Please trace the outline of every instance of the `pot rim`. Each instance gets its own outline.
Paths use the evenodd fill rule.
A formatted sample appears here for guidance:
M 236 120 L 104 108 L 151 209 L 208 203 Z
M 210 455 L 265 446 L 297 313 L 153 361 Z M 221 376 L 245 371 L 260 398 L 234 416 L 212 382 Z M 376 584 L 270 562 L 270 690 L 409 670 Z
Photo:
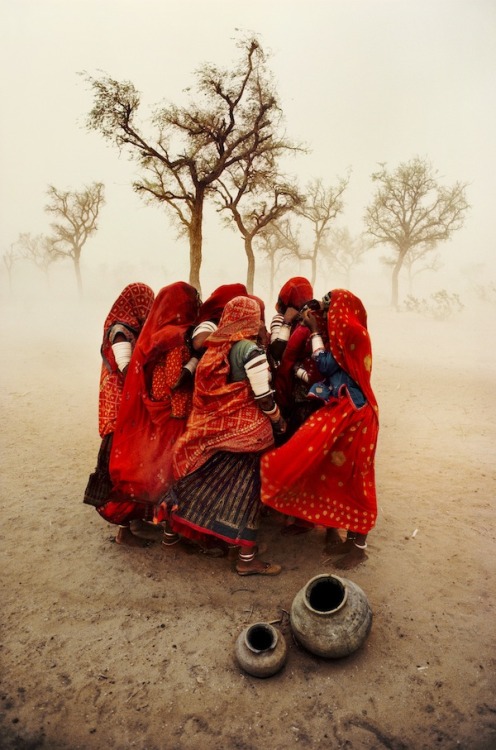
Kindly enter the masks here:
M 269 623 L 263 621 L 254 623 L 246 628 L 244 632 L 244 636 L 243 640 L 247 648 L 254 653 L 265 653 L 273 650 L 276 648 L 278 641 L 278 631 Z M 272 644 L 268 648 L 260 649 L 255 648 L 248 640 L 248 634 L 256 627 L 261 627 L 270 632 L 272 636 Z
M 342 609 L 347 602 L 348 592 L 345 579 L 330 573 L 322 573 L 311 578 L 305 585 L 303 589 L 304 599 L 306 604 L 311 611 L 317 615 L 324 616 L 335 613 Z M 324 579 L 334 579 L 340 584 L 343 590 L 344 594 L 343 598 L 339 605 L 333 609 L 324 611 L 315 609 L 310 605 L 308 594 L 310 587 L 318 581 L 323 580 Z

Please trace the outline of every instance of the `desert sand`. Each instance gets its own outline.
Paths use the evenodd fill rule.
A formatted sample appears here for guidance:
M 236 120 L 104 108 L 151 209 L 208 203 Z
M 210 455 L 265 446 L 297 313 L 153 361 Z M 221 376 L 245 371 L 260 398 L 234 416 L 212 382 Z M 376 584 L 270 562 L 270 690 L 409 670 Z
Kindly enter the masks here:
M 495 307 L 475 302 L 446 322 L 367 304 L 374 355 L 373 383 L 382 414 L 376 466 L 380 518 L 369 538 L 368 561 L 345 575 L 364 589 L 373 612 L 372 631 L 360 650 L 341 660 L 325 660 L 303 650 L 293 639 L 287 614 L 297 591 L 313 576 L 334 569 L 322 555 L 323 530 L 290 539 L 281 536 L 279 517 L 264 518 L 260 537 L 270 547 L 266 557 L 284 566 L 280 577 L 238 577 L 229 561 L 154 545 L 140 550 L 114 544 L 114 531 L 81 498 L 98 452 L 97 401 L 101 324 L 113 297 L 92 305 L 2 303 L 1 665 L 1 750 L 89 750 L 105 748 L 151 750 L 280 750 L 303 748 L 488 750 L 496 746 L 495 490 L 496 405 Z M 234 658 L 234 642 L 243 628 L 257 621 L 276 621 L 288 644 L 288 660 L 282 672 L 264 680 L 243 673 Z

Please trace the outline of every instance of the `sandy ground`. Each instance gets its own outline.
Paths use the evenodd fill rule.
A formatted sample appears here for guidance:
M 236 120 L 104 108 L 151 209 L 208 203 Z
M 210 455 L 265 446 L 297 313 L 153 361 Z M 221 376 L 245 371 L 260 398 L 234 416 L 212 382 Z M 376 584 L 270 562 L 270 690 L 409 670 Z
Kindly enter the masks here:
M 293 641 L 287 615 L 296 592 L 315 574 L 333 570 L 321 555 L 323 532 L 288 540 L 280 535 L 280 519 L 267 518 L 260 534 L 270 547 L 270 558 L 284 565 L 283 575 L 272 579 L 237 577 L 228 562 L 161 548 L 129 549 L 113 544 L 113 529 L 82 501 L 82 492 L 98 451 L 97 417 L 98 346 L 105 305 L 96 312 L 32 308 L 27 316 L 4 305 L 2 315 L 2 422 L 1 549 L 2 564 L 1 701 L 1 748 L 68 750 L 112 749 L 169 750 L 325 748 L 451 749 L 482 750 L 496 747 L 495 488 L 496 396 L 495 308 L 487 307 L 444 322 L 374 308 L 368 310 L 375 357 L 373 381 L 381 408 L 381 429 L 377 460 L 379 521 L 369 538 L 369 560 L 347 576 L 364 589 L 374 613 L 372 630 L 362 649 L 343 659 L 328 662 L 304 651 Z M 290 648 L 284 671 L 264 681 L 242 673 L 234 658 L 234 639 L 247 624 L 277 620 Z

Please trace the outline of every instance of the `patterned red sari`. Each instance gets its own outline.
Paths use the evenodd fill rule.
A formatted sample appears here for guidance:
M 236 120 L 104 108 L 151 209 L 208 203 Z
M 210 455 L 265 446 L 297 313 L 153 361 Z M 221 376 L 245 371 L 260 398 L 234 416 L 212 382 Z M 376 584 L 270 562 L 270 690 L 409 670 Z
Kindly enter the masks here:
M 359 385 L 367 401 L 361 408 L 355 408 L 346 388 L 342 388 L 338 398 L 333 398 L 310 417 L 285 445 L 264 454 L 261 465 L 262 487 L 261 494 L 263 503 L 283 513 L 319 525 L 350 530 L 366 535 L 375 524 L 377 512 L 374 461 L 378 433 L 378 407 L 370 382 L 372 362 L 371 344 L 367 328 L 367 316 L 361 301 L 348 290 L 332 290 L 327 320 L 330 350 L 337 362 Z
M 191 402 L 191 385 L 172 390 L 171 386 L 177 381 L 183 365 L 189 358 L 189 351 L 185 343 L 185 334 L 197 321 L 199 298 L 195 288 L 182 281 L 163 288 L 157 296 L 134 350 L 124 386 L 123 397 L 116 424 L 110 460 L 110 474 L 113 485 L 112 497 L 117 501 L 128 500 L 134 503 L 153 503 L 167 488 L 172 479 L 171 460 L 173 446 L 185 428 Z
M 124 377 L 118 369 L 113 353 L 109 336 L 112 328 L 117 324 L 122 328 L 122 332 L 133 347 L 148 315 L 154 300 L 154 293 L 150 287 L 143 283 L 132 283 L 125 287 L 110 309 L 103 326 L 103 338 L 101 347 L 102 361 L 99 395 L 99 433 L 102 438 L 114 431 L 123 389 Z
M 196 370 L 193 406 L 186 432 L 178 442 L 174 452 L 174 472 L 176 480 L 197 469 L 217 451 L 226 451 L 235 453 L 263 451 L 274 442 L 270 420 L 261 411 L 255 402 L 247 380 L 230 382 L 229 351 L 236 341 L 257 336 L 260 324 L 260 307 L 256 301 L 247 297 L 237 297 L 226 305 L 217 331 L 210 335 L 206 341 L 207 349 Z

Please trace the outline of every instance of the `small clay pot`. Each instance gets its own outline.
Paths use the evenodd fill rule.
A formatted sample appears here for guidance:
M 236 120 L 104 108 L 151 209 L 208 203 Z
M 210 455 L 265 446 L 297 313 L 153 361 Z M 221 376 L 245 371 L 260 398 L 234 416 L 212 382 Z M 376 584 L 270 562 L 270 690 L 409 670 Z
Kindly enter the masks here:
M 238 636 L 235 646 L 235 656 L 242 669 L 251 675 L 262 678 L 269 677 L 281 670 L 287 659 L 287 646 L 284 635 L 269 623 L 259 622 L 246 627 Z
M 338 658 L 348 655 L 360 647 L 370 632 L 372 621 L 372 612 L 365 594 L 361 588 L 351 580 L 328 574 L 314 576 L 296 595 L 291 606 L 290 621 L 296 640 L 310 652 L 325 658 Z

